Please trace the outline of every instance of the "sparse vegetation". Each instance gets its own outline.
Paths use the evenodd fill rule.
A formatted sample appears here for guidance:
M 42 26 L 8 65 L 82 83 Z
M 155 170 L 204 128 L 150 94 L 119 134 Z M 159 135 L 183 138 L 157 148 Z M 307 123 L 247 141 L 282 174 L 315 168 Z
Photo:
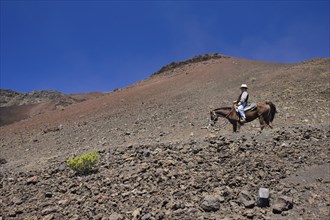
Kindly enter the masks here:
M 292 93 L 295 89 L 295 87 L 291 86 L 287 87 L 284 91 L 286 93 Z
M 320 72 L 320 77 L 323 78 L 328 78 L 329 76 L 329 72 L 322 72 L 321 74 Z
M 78 157 L 71 158 L 67 160 L 67 164 L 70 168 L 74 170 L 78 173 L 81 174 L 85 174 L 89 173 L 98 161 L 99 160 L 99 156 L 98 152 L 91 152 Z
M 256 81 L 256 77 L 251 77 L 250 80 L 251 82 L 255 82 Z

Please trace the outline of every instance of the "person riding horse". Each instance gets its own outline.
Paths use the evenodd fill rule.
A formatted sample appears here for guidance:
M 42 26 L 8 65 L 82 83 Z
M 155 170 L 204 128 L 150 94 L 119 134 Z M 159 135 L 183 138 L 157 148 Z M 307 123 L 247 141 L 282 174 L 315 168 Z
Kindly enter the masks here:
M 247 85 L 242 83 L 241 88 L 241 93 L 237 100 L 234 102 L 234 106 L 217 108 L 210 111 L 210 126 L 214 126 L 218 120 L 219 117 L 225 118 L 229 120 L 229 121 L 233 126 L 233 132 L 239 132 L 240 128 L 243 123 L 247 123 L 252 121 L 258 118 L 259 120 L 261 130 L 263 130 L 267 124 L 272 129 L 272 123 L 277 112 L 276 107 L 271 101 L 252 103 L 253 104 L 246 113 L 244 109 L 247 105 L 249 97 L 247 90 Z
M 246 121 L 246 117 L 244 111 L 244 109 L 247 105 L 249 97 L 249 95 L 247 91 L 248 88 L 246 84 L 242 84 L 241 87 L 241 93 L 236 101 L 234 101 L 234 105 L 236 105 L 239 113 L 241 117 L 240 121 L 241 123 L 245 123 Z

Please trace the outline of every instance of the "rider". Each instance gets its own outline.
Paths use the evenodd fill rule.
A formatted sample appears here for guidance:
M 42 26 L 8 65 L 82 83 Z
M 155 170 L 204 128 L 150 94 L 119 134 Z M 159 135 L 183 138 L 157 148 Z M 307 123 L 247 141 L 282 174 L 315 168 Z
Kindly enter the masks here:
M 235 104 L 239 107 L 237 108 L 241 117 L 240 122 L 242 123 L 246 122 L 246 117 L 244 112 L 244 108 L 246 107 L 248 101 L 249 95 L 247 91 L 248 88 L 246 84 L 242 84 L 241 87 L 241 93 L 237 100 L 233 103 Z

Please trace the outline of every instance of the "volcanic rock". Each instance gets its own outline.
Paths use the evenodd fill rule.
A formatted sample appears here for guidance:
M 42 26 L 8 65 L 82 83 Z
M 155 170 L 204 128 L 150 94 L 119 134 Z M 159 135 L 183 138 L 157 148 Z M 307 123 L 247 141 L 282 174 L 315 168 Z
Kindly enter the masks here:
M 255 200 L 251 194 L 249 192 L 245 191 L 241 191 L 239 194 L 239 202 L 244 205 L 245 208 L 253 208 L 255 204 Z
M 214 211 L 216 211 L 220 209 L 220 202 L 218 197 L 216 196 L 210 195 L 206 195 L 203 200 L 201 206 L 201 208 L 205 211 L 209 212 Z
M 273 213 L 278 214 L 283 213 L 281 212 L 286 211 L 293 208 L 293 199 L 291 197 L 285 196 L 280 196 L 272 207 L 273 209 Z

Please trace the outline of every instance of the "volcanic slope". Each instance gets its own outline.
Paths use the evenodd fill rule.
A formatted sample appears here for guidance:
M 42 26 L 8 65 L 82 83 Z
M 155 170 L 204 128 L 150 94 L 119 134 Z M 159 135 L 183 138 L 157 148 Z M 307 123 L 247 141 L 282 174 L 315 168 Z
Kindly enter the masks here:
M 107 202 L 113 200 L 111 211 L 107 209 L 98 212 L 105 215 L 115 214 L 128 218 L 149 214 L 158 219 L 183 219 L 184 213 L 188 210 L 187 219 L 203 217 L 213 219 L 213 214 L 206 213 L 199 207 L 206 192 L 219 194 L 226 197 L 219 199 L 224 209 L 214 213 L 224 216 L 239 210 L 234 218 L 247 217 L 270 216 L 269 210 L 258 210 L 248 211 L 234 207 L 235 199 L 246 183 L 253 192 L 263 184 L 280 188 L 276 192 L 284 189 L 277 185 L 281 179 L 301 168 L 311 167 L 315 165 L 327 166 L 329 123 L 329 58 L 314 59 L 295 64 L 272 63 L 242 59 L 225 56 L 219 56 L 214 58 L 191 62 L 169 68 L 133 85 L 84 102 L 73 104 L 65 108 L 42 114 L 13 124 L 0 127 L 1 137 L 1 157 L 7 161 L 1 168 L 21 180 L 33 174 L 41 177 L 40 184 L 50 184 L 43 177 L 49 166 L 56 166 L 64 162 L 71 156 L 94 150 L 100 150 L 102 158 L 100 173 L 85 177 L 72 177 L 74 183 L 84 178 L 92 189 L 97 184 L 104 186 L 105 182 L 92 183 L 98 175 L 112 179 L 114 187 L 99 193 L 107 195 Z M 275 117 L 273 130 L 268 129 L 260 133 L 258 120 L 242 126 L 240 134 L 233 134 L 230 124 L 221 119 L 214 129 L 207 129 L 210 109 L 225 106 L 230 106 L 240 93 L 239 87 L 243 83 L 249 84 L 250 102 L 271 101 L 276 105 L 278 113 Z M 232 168 L 242 166 L 237 157 L 238 149 L 251 158 L 259 158 L 263 155 L 260 163 L 250 165 L 256 167 L 266 165 L 257 170 L 262 177 L 253 182 L 253 175 L 240 180 L 236 175 L 241 171 Z M 45 212 L 43 216 L 51 215 L 55 218 L 71 218 L 68 209 L 75 209 L 78 205 L 89 207 L 90 203 L 75 203 L 77 198 L 69 197 L 73 205 L 66 208 L 67 216 L 60 216 L 58 212 Z M 312 214 L 297 209 L 287 215 L 311 215 L 315 212 L 321 218 L 327 214 L 316 207 L 309 205 Z M 229 163 L 227 171 L 219 171 L 214 179 L 210 173 L 218 171 L 220 161 Z M 126 194 L 128 189 L 139 189 L 136 200 L 125 203 L 132 195 Z M 2 180 L 7 197 L 13 198 L 9 192 L 14 189 L 7 185 L 9 174 Z M 3 204 L 8 212 L 1 215 L 8 216 L 9 210 L 13 216 L 21 216 L 20 210 L 10 210 L 10 203 Z M 148 198 L 164 197 L 164 201 L 153 201 L 159 205 L 142 203 Z M 148 166 L 143 157 L 150 157 L 162 163 Z M 148 169 L 160 174 L 153 179 L 145 173 Z M 281 163 L 286 166 L 282 175 L 276 176 L 279 171 L 277 167 Z M 282 161 L 288 150 L 295 159 Z M 280 156 L 274 150 L 266 160 L 267 151 L 277 146 Z M 186 189 L 180 175 L 192 182 Z M 88 210 L 75 214 L 83 218 L 88 217 Z M 36 210 L 32 208 L 22 215 L 32 216 Z M 56 170 L 61 176 L 70 175 L 67 167 L 64 172 Z M 60 190 L 57 196 L 62 199 L 68 195 Z M 174 180 L 171 185 L 162 185 L 161 181 Z M 191 176 L 178 168 L 191 169 Z M 287 147 L 299 145 L 296 152 Z M 120 195 L 116 200 L 115 192 L 110 190 L 116 190 Z M 329 198 L 321 198 L 329 205 Z M 303 208 L 306 202 L 301 202 L 299 208 Z M 192 194 L 180 195 L 187 190 Z M 138 188 L 148 182 L 145 189 Z M 320 158 L 314 158 L 315 154 L 321 154 Z M 13 186 L 19 189 L 18 181 Z M 223 176 L 224 181 L 216 183 Z M 57 210 L 63 210 L 59 203 Z M 284 185 L 286 191 L 291 186 Z M 244 143 L 245 150 L 239 147 Z M 162 190 L 170 194 L 161 194 Z M 306 144 L 309 139 L 314 142 Z M 116 172 L 122 174 L 114 176 Z M 35 201 L 41 198 L 34 197 Z M 102 209 L 102 205 L 97 208 Z
M 56 109 L 62 109 L 67 106 L 74 103 L 80 102 L 103 95 L 103 93 L 94 93 L 71 95 L 66 95 L 62 93 L 55 91 L 34 91 L 27 93 L 22 93 L 4 89 L 0 89 L 0 126 L 9 124 L 32 117 L 39 114 L 42 114 L 48 111 L 52 111 Z
M 124 144 L 145 143 L 189 138 L 193 135 L 197 137 L 203 137 L 210 132 L 201 129 L 209 124 L 209 111 L 214 108 L 224 106 L 230 106 L 240 93 L 239 87 L 243 83 L 249 84 L 250 102 L 271 101 L 277 106 L 279 114 L 275 116 L 274 126 L 278 127 L 296 124 L 316 124 L 328 122 L 329 114 L 329 59 L 317 59 L 295 64 L 287 64 L 269 63 L 226 57 L 188 64 L 162 73 L 128 87 L 91 100 L 69 106 L 64 109 L 50 112 L 7 126 L 1 127 L 2 157 L 9 161 L 19 161 L 30 162 L 43 157 L 52 157 L 65 152 L 73 152 L 87 146 L 94 148 L 105 146 L 115 146 Z M 242 132 L 257 130 L 258 125 L 257 121 L 246 125 L 242 128 Z M 231 125 L 226 125 L 220 132 L 232 132 Z M 225 121 L 221 121 L 218 125 L 220 128 Z M 56 132 L 46 132 L 49 130 L 56 130 Z

